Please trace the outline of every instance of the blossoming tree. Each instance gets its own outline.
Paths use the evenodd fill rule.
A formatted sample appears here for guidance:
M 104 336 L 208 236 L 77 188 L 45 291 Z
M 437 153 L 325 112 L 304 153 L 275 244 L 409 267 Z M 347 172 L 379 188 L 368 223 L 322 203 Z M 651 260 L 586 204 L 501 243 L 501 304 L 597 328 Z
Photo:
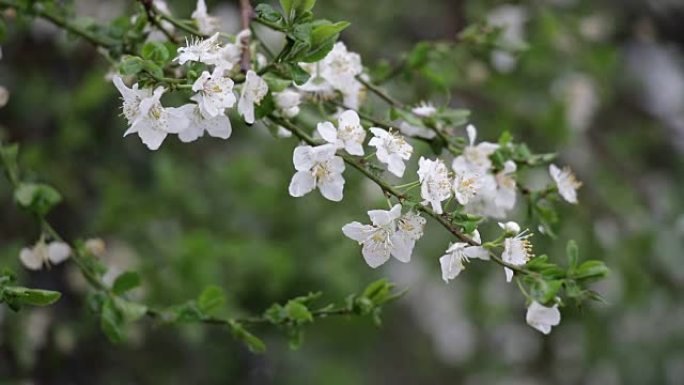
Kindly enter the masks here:
M 559 308 L 601 298 L 585 285 L 608 274 L 604 263 L 594 260 L 579 262 L 576 243 L 568 242 L 566 263 L 533 249 L 532 235 L 555 236 L 547 216 L 539 216 L 525 225 L 510 221 L 510 214 L 524 195 L 532 212 L 550 212 L 555 204 L 578 204 L 579 183 L 570 169 L 556 167 L 553 154 L 536 154 L 505 132 L 495 142 L 477 141 L 477 128 L 468 122 L 470 111 L 418 100 L 398 101 L 364 66 L 361 58 L 337 39 L 350 23 L 316 19 L 313 11 L 315 0 L 280 0 L 280 8 L 241 0 L 242 31 L 223 31 L 202 0 L 188 19 L 172 13 L 162 0 L 140 0 L 136 14 L 122 16 L 107 26 L 82 27 L 69 12 L 55 3 L 24 0 L 0 0 L 0 8 L 30 18 L 41 18 L 93 44 L 111 65 L 110 80 L 121 96 L 123 117 L 129 126 L 122 136 L 136 134 L 147 149 L 157 151 L 173 135 L 186 144 L 208 135 L 213 140 L 229 140 L 234 129 L 230 119 L 267 127 L 287 147 L 295 140 L 291 167 L 283 167 L 282 173 L 293 173 L 287 192 L 295 199 L 318 189 L 323 198 L 335 203 L 356 192 L 345 190 L 345 174 L 356 171 L 380 188 L 388 208 L 368 207 L 369 224 L 358 221 L 340 225 L 340 234 L 359 244 L 361 259 L 372 269 L 387 263 L 410 263 L 428 220 L 435 221 L 455 239 L 444 247 L 444 254 L 432 256 L 446 285 L 476 260 L 504 270 L 501 276 L 524 296 L 528 304 L 526 322 L 546 335 L 562 320 Z M 98 257 L 103 246 L 98 239 L 66 241 L 45 217 L 62 198 L 50 185 L 26 181 L 23 177 L 16 144 L 0 143 L 2 166 L 13 187 L 15 203 L 35 216 L 42 234 L 34 244 L 23 249 L 18 257 L 27 269 L 36 270 L 71 260 L 93 288 L 92 305 L 103 330 L 112 341 L 122 340 L 126 325 L 146 317 L 165 323 L 193 322 L 225 325 L 255 352 L 265 349 L 263 342 L 248 330 L 249 325 L 261 323 L 284 327 L 296 341 L 301 334 L 302 326 L 320 318 L 341 315 L 373 315 L 377 320 L 383 305 L 401 296 L 389 282 L 380 279 L 339 305 L 315 306 L 316 294 L 299 297 L 272 306 L 259 315 L 251 317 L 220 318 L 212 314 L 214 304 L 222 299 L 223 291 L 211 286 L 196 299 L 166 309 L 140 303 L 129 297 L 129 291 L 139 285 L 142 277 L 134 272 L 123 272 L 110 283 L 102 279 L 107 269 Z M 17 310 L 24 305 L 48 305 L 60 299 L 57 292 L 18 286 L 11 271 L 0 276 L 0 301 Z M 518 180 L 520 170 L 547 168 L 550 184 L 533 191 Z M 263 41 L 257 32 L 256 23 L 277 33 L 281 42 L 276 49 Z M 432 153 L 417 153 L 415 143 L 428 142 Z M 498 232 L 479 231 L 480 224 L 498 223 Z M 172 106 L 163 99 L 170 93 L 183 102 Z M 378 110 L 369 101 L 384 103 L 385 107 Z

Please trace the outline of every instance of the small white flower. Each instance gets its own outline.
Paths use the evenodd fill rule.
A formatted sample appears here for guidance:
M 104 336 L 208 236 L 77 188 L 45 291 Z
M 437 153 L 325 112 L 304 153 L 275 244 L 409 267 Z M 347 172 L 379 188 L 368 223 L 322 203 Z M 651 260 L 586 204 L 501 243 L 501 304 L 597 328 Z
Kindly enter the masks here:
M 490 170 L 492 163 L 488 157 L 498 149 L 498 144 L 486 142 L 482 142 L 475 146 L 475 142 L 477 135 L 477 129 L 472 125 L 468 125 L 466 128 L 469 140 L 469 145 L 464 148 L 463 154 L 454 159 L 453 166 L 454 169 L 467 169 L 477 173 L 484 174 Z
M 332 201 L 341 201 L 343 197 L 343 188 L 345 183 L 342 173 L 345 168 L 344 162 L 342 158 L 335 155 L 336 146 L 329 144 L 314 147 L 306 145 L 299 146 L 294 150 L 293 159 L 294 166 L 297 171 L 292 178 L 289 188 L 290 195 L 294 197 L 300 197 L 318 188 L 324 197 Z
M 219 23 L 217 18 L 209 15 L 207 11 L 207 7 L 204 0 L 198 0 L 197 3 L 196 8 L 191 16 L 192 18 L 197 24 L 199 32 L 204 35 L 208 35 L 214 33 L 218 28 Z
M 501 229 L 504 230 L 505 233 L 510 234 L 517 235 L 521 230 L 520 226 L 515 222 L 513 221 L 509 221 L 504 223 L 500 222 L 498 224 Z
M 300 66 L 311 75 L 310 79 L 304 84 L 297 87 L 302 91 L 314 94 L 315 97 L 323 99 L 330 99 L 335 97 L 335 91 L 339 91 L 342 95 L 346 106 L 356 109 L 360 105 L 360 101 L 364 95 L 365 88 L 356 78 L 363 70 L 360 57 L 357 53 L 347 51 L 346 46 L 341 42 L 337 42 L 329 53 L 321 61 L 314 63 L 299 63 Z
M 160 99 L 165 90 L 163 87 L 158 87 L 150 96 L 140 101 L 138 110 L 134 120 L 129 128 L 123 135 L 126 136 L 133 133 L 137 133 L 145 145 L 151 150 L 157 150 L 169 133 L 178 133 L 188 127 L 190 122 L 183 111 L 178 108 L 171 107 L 166 108 L 161 105 Z
M 209 38 L 205 39 L 194 39 L 190 41 L 186 41 L 186 47 L 181 47 L 177 49 L 178 55 L 175 60 L 182 65 L 189 61 L 201 62 L 210 65 L 217 65 L 221 60 L 220 50 L 222 45 L 218 42 L 219 34 L 218 32 Z
M 218 50 L 218 58 L 216 64 L 216 68 L 221 70 L 224 72 L 239 68 L 243 47 L 242 40 L 251 36 L 251 32 L 248 28 L 238 33 L 235 38 L 235 43 L 226 43 Z
M 501 259 L 508 264 L 516 266 L 523 266 L 533 257 L 532 250 L 532 246 L 528 238 L 532 235 L 524 231 L 512 237 L 505 238 L 504 243 L 504 250 L 501 256 Z M 507 282 L 511 281 L 514 274 L 513 270 L 506 267 L 504 268 Z
M 40 270 L 43 266 L 52 264 L 55 265 L 61 263 L 70 257 L 71 253 L 71 249 L 69 245 L 63 242 L 57 241 L 50 242 L 47 246 L 41 239 L 33 248 L 23 248 L 20 253 L 20 259 L 22 263 L 27 269 L 34 270 Z
M 425 127 L 420 126 L 416 126 L 404 121 L 399 121 L 398 126 L 399 130 L 405 135 L 411 137 L 416 137 L 428 139 L 433 139 L 436 135 L 435 131 Z
M 335 145 L 339 149 L 343 149 L 352 155 L 364 155 L 363 143 L 366 133 L 361 124 L 358 114 L 352 110 L 346 110 L 339 115 L 337 128 L 330 122 L 322 122 L 317 125 L 317 131 L 324 140 Z
M 472 171 L 466 167 L 459 167 L 461 168 L 454 167 L 453 169 L 454 173 L 453 186 L 454 195 L 459 203 L 463 205 L 466 205 L 479 193 L 481 186 L 480 174 Z
M 500 213 L 499 217 L 504 216 L 506 212 L 510 210 L 515 206 L 517 190 L 516 189 L 517 184 L 512 175 L 516 172 L 517 168 L 515 162 L 509 160 L 504 163 L 504 168 L 495 175 L 496 185 L 496 190 L 494 198 L 494 205 L 496 206 L 496 210 Z
M 236 98 L 233 89 L 234 82 L 230 78 L 222 76 L 222 72 L 218 67 L 211 75 L 208 71 L 204 71 L 201 75 L 194 83 L 192 87 L 193 91 L 198 92 L 190 98 L 197 102 L 201 111 L 203 116 L 208 119 L 224 114 L 226 108 L 230 108 L 234 106 L 236 102 Z
M 549 167 L 549 172 L 557 186 L 560 194 L 566 201 L 573 204 L 577 204 L 577 194 L 576 190 L 581 187 L 582 183 L 577 180 L 573 172 L 567 167 L 560 169 L 552 163 Z
M 249 70 L 246 75 L 246 79 L 243 85 L 238 103 L 238 113 L 243 116 L 246 123 L 251 124 L 255 122 L 254 109 L 254 105 L 259 105 L 268 92 L 268 86 L 266 82 L 253 71 Z
M 404 137 L 396 132 L 388 131 L 375 127 L 371 127 L 370 130 L 374 136 L 369 142 L 369 146 L 377 147 L 376 155 L 379 161 L 388 165 L 388 171 L 398 177 L 402 177 L 404 173 L 405 169 L 404 161 L 409 160 L 413 151 L 413 147 L 407 143 Z
M 344 43 L 338 41 L 322 61 L 323 63 L 321 74 L 324 78 L 338 90 L 346 89 L 350 83 L 357 82 L 355 78 L 357 75 L 361 74 L 363 70 L 360 55 L 356 53 L 348 51 Z
M 210 136 L 228 140 L 232 133 L 232 126 L 229 118 L 222 113 L 213 117 L 208 118 L 201 112 L 201 108 L 195 104 L 187 104 L 178 108 L 190 122 L 188 127 L 178 133 L 179 139 L 185 143 L 194 141 L 201 137 L 207 132 Z
M 549 334 L 553 326 L 556 326 L 560 323 L 561 315 L 557 304 L 552 307 L 545 307 L 534 300 L 527 309 L 526 318 L 526 322 L 532 327 L 544 334 Z
M 124 83 L 122 79 L 119 75 L 114 75 L 112 78 L 113 83 L 121 95 L 123 100 L 122 111 L 130 126 L 140 115 L 140 104 L 142 100 L 152 96 L 152 89 L 138 89 L 138 83 L 134 84 L 132 88 L 128 88 Z
M 469 262 L 469 259 L 473 258 L 485 260 L 489 260 L 489 255 L 486 249 L 480 246 L 473 246 L 467 243 L 461 242 L 452 243 L 446 251 L 446 254 L 439 259 L 441 267 L 443 280 L 447 283 L 458 276 L 465 268 L 464 262 Z M 478 243 L 482 243 L 479 232 L 476 229 L 469 237 Z
M 432 160 L 421 157 L 419 160 L 419 165 L 418 174 L 421 185 L 421 197 L 425 200 L 421 203 L 424 205 L 430 203 L 435 213 L 440 214 L 443 212 L 441 202 L 449 198 L 452 193 L 452 183 L 447 168 L 440 159 Z
M 412 212 L 401 216 L 401 204 L 396 204 L 389 210 L 373 210 L 367 211 L 373 225 L 365 225 L 358 222 L 352 222 L 344 226 L 342 230 L 345 235 L 363 245 L 362 254 L 366 262 L 371 268 L 375 268 L 385 263 L 392 255 L 398 260 L 405 263 L 409 262 L 416 240 L 422 236 L 425 219 Z
M 290 89 L 286 89 L 281 92 L 274 92 L 273 94 L 275 105 L 279 114 L 283 117 L 288 118 L 293 118 L 298 115 L 300 110 L 299 106 L 301 102 L 301 97 L 300 93 Z
M 426 102 L 421 102 L 420 104 L 413 108 L 412 109 L 413 114 L 424 118 L 433 116 L 436 112 L 437 110 L 432 103 Z

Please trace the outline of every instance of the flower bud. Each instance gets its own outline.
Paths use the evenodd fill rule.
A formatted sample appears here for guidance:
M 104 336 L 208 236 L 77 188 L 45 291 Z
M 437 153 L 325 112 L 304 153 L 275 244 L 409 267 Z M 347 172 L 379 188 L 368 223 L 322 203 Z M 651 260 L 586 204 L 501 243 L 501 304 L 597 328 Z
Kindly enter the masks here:
M 519 225 L 515 222 L 511 221 L 504 223 L 499 222 L 499 226 L 503 229 L 506 234 L 510 234 L 515 235 L 519 233 L 520 233 L 521 229 Z

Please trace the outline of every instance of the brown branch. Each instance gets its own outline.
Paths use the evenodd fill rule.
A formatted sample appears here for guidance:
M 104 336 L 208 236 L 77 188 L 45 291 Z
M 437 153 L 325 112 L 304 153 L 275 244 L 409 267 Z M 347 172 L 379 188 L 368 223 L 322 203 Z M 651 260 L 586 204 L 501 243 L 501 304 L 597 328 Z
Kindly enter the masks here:
M 240 64 L 242 73 L 246 73 L 251 67 L 250 46 L 250 36 L 246 34 L 241 39 L 242 52 Z M 243 30 L 250 30 L 251 21 L 254 16 L 254 11 L 252 6 L 250 0 L 240 0 L 242 27 Z
M 138 0 L 143 6 L 145 10 L 148 20 L 151 24 L 165 35 L 168 40 L 174 43 L 178 43 L 178 39 L 170 32 L 164 28 L 157 17 L 157 11 L 154 7 L 153 0 Z

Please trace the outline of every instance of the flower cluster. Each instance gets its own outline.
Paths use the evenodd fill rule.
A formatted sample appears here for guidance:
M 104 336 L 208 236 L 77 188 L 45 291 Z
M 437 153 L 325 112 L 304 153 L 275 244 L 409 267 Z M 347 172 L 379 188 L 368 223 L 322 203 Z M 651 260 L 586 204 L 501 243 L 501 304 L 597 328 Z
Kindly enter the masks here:
M 342 94 L 344 103 L 348 108 L 356 109 L 360 107 L 362 97 L 364 88 L 362 83 L 355 78 L 362 74 L 363 69 L 360 56 L 356 53 L 348 51 L 344 43 L 338 41 L 329 53 L 320 61 L 313 63 L 300 63 L 300 66 L 311 75 L 308 81 L 304 84 L 298 87 L 302 91 L 323 98 L 333 98 L 336 91 Z
M 178 107 L 164 107 L 160 101 L 167 89 L 161 86 L 154 89 L 140 88 L 137 83 L 128 88 L 120 76 L 114 76 L 113 81 L 123 99 L 123 113 L 129 124 L 129 128 L 123 136 L 136 133 L 150 150 L 158 149 L 168 134 L 177 134 L 182 142 L 191 142 L 203 136 L 205 132 L 214 137 L 225 139 L 231 137 L 232 127 L 226 112 L 237 104 L 237 111 L 244 119 L 246 123 L 251 124 L 255 122 L 255 106 L 259 105 L 268 92 L 268 85 L 253 69 L 247 72 L 244 83 L 240 87 L 239 100 L 234 91 L 235 82 L 229 77 L 236 73 L 242 47 L 240 35 L 236 38 L 236 43 L 219 43 L 219 32 L 207 39 L 197 39 L 178 49 L 178 56 L 174 59 L 181 65 L 190 62 L 204 63 L 210 71 L 205 69 L 192 85 L 191 89 L 194 93 L 189 99 L 195 103 L 188 103 Z M 294 107 L 291 102 L 290 113 Z

